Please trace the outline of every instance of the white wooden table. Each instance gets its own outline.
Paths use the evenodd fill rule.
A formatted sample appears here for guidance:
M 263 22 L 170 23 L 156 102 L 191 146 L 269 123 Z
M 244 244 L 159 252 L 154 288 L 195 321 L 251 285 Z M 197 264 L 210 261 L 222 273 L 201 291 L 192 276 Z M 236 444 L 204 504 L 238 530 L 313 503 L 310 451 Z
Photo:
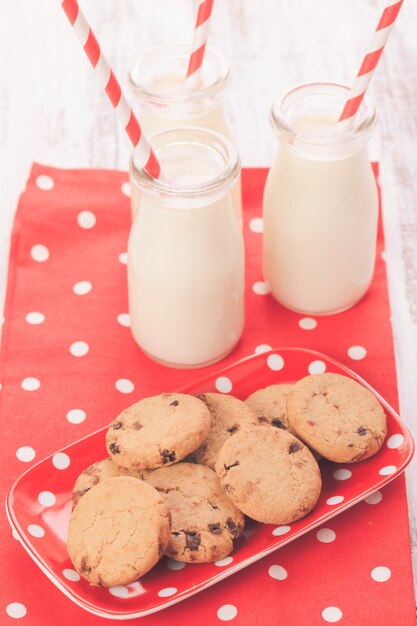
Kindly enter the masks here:
M 96 81 L 80 47 L 61 10 L 59 0 L 0 0 L 0 295 L 4 294 L 10 233 L 17 201 L 33 161 L 63 167 L 97 167 L 126 169 L 129 155 L 129 145 Z M 209 43 L 224 53 L 229 60 L 235 75 L 230 94 L 230 109 L 243 164 L 247 166 L 269 166 L 272 160 L 274 141 L 268 122 L 269 107 L 276 95 L 292 83 L 324 79 L 350 83 L 385 4 L 382 0 L 216 0 Z M 417 46 L 417 3 L 405 2 L 372 85 L 373 97 L 379 108 L 379 139 L 373 147 L 381 161 L 387 262 L 402 416 L 417 437 L 417 230 Z M 153 45 L 172 42 L 190 42 L 195 14 L 195 0 L 81 0 L 81 4 L 120 80 L 125 86 L 127 70 L 133 58 Z M 413 485 L 417 464 L 416 459 L 408 469 L 408 489 L 415 578 L 417 573 L 417 491 Z

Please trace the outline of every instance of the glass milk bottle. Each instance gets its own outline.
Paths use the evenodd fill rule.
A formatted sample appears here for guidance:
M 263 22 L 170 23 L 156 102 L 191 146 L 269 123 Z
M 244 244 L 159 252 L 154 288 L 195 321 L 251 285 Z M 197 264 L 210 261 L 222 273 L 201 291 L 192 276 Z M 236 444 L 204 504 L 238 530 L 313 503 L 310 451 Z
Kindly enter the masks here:
M 374 107 L 363 101 L 352 126 L 340 126 L 336 122 L 349 92 L 346 86 L 330 83 L 315 83 L 298 86 L 273 104 L 271 118 L 278 140 L 276 160 L 269 172 L 264 192 L 263 206 L 264 218 L 264 275 L 275 299 L 288 308 L 302 313 L 317 315 L 336 313 L 352 307 L 366 292 L 372 280 L 375 260 L 378 211 L 378 200 L 376 182 L 368 157 L 367 144 L 375 124 L 376 116 Z
M 232 201 L 231 190 L 240 172 L 240 163 L 235 149 L 225 137 L 211 131 L 189 127 L 162 131 L 153 136 L 151 143 L 160 163 L 164 178 L 153 179 L 135 163 L 135 152 L 132 157 L 130 171 L 132 183 L 140 193 L 138 211 L 131 228 L 128 246 L 128 292 L 132 334 L 142 350 L 155 360 L 174 367 L 190 368 L 203 366 L 218 361 L 231 351 L 239 339 L 243 329 L 244 315 L 244 250 L 242 233 Z
M 151 50 L 134 63 L 129 73 L 129 85 L 135 97 L 138 116 L 145 134 L 149 137 L 160 130 L 190 126 L 207 128 L 220 133 L 235 143 L 233 132 L 226 113 L 225 96 L 231 77 L 230 71 L 225 60 L 221 55 L 206 47 L 202 70 L 197 80 L 193 79 L 191 85 L 185 81 L 190 51 L 189 46 L 181 45 L 162 45 Z M 242 213 L 240 176 L 232 192 L 233 200 L 240 220 Z M 132 212 L 134 216 L 137 201 L 137 192 L 132 184 Z

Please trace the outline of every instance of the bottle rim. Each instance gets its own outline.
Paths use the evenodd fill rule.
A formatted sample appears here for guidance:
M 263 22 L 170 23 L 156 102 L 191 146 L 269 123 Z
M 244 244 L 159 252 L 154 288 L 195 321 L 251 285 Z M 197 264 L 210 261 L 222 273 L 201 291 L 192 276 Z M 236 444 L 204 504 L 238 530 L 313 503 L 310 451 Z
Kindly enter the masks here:
M 160 197 L 193 198 L 198 198 L 218 192 L 224 187 L 233 183 L 239 175 L 241 167 L 240 159 L 235 148 L 228 138 L 217 132 L 204 128 L 188 126 L 177 128 L 172 128 L 159 131 L 149 137 L 149 142 L 157 157 L 163 148 L 176 145 L 180 148 L 187 144 L 194 144 L 210 148 L 218 153 L 223 160 L 224 166 L 218 174 L 204 182 L 182 184 L 174 183 L 162 177 L 155 178 L 148 174 L 144 168 L 135 162 L 135 151 L 133 151 L 130 161 L 130 173 L 133 181 L 141 191 Z
M 184 80 L 190 52 L 189 46 L 184 44 L 171 44 L 153 47 L 135 61 L 129 70 L 128 81 L 130 89 L 137 98 L 143 103 L 151 103 L 157 106 L 166 106 L 175 104 L 194 103 L 206 98 L 213 98 L 224 93 L 231 79 L 231 73 L 225 57 L 207 45 L 205 50 L 204 63 L 215 69 L 215 79 L 203 88 L 195 84 L 180 94 L 165 94 L 153 88 L 143 80 L 146 68 L 152 64 L 176 61 L 184 66 Z
M 324 132 L 305 131 L 298 129 L 288 121 L 288 114 L 291 107 L 302 99 L 307 98 L 330 97 L 340 99 L 340 113 L 350 91 L 350 87 L 345 84 L 328 81 L 318 81 L 316 82 L 297 84 L 293 86 L 273 102 L 270 115 L 271 124 L 274 130 L 291 144 L 298 143 L 313 146 L 327 146 L 345 144 L 356 142 L 360 139 L 366 140 L 375 127 L 377 119 L 377 113 L 374 103 L 367 97 L 362 100 L 358 112 L 353 120 L 346 120 L 336 125 L 337 132 Z

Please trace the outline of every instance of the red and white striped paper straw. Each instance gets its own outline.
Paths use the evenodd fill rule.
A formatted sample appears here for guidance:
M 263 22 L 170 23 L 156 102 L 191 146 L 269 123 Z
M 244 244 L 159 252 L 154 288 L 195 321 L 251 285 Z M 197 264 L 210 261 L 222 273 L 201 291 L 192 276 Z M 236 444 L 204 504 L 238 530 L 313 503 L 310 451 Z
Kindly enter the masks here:
M 115 76 L 101 49 L 93 32 L 79 6 L 77 0 L 60 0 L 63 9 L 89 59 L 91 64 L 113 107 L 135 150 L 135 160 L 141 166 L 154 178 L 159 178 L 161 173 L 159 163 L 146 138 L 134 113 L 121 89 L 120 85 Z
M 213 0 L 200 0 L 194 32 L 194 36 L 192 46 L 187 72 L 187 80 L 196 77 L 200 71 L 203 62 L 209 27 L 213 4 Z
M 403 0 L 399 1 L 389 5 L 384 9 L 371 42 L 368 52 L 364 58 L 361 66 L 352 86 L 342 112 L 338 121 L 351 120 L 356 114 L 364 97 L 391 31 L 403 3 Z

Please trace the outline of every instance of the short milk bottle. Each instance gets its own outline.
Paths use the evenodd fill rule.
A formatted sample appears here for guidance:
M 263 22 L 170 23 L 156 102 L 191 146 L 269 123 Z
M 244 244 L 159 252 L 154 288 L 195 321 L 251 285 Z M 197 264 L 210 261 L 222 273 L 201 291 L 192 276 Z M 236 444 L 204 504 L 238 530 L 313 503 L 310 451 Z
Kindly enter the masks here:
M 226 137 L 208 130 L 189 127 L 162 131 L 152 136 L 151 145 L 160 163 L 163 176 L 154 180 L 141 168 L 137 166 L 133 152 L 130 171 L 132 183 L 140 193 L 137 214 L 132 224 L 128 246 L 128 289 L 131 329 L 135 340 L 145 353 L 154 359 L 169 366 L 187 368 L 199 367 L 218 361 L 231 351 L 241 336 L 244 320 L 244 248 L 241 228 L 232 201 L 231 190 L 240 172 L 240 162 L 235 149 Z
M 223 56 L 209 47 L 205 49 L 204 61 L 197 77 L 193 77 L 190 83 L 185 80 L 190 52 L 188 45 L 161 45 L 150 50 L 133 64 L 129 73 L 129 85 L 134 97 L 134 104 L 143 129 L 147 137 L 162 130 L 187 126 L 196 126 L 216 131 L 235 143 L 233 132 L 228 117 L 225 103 L 227 91 L 231 78 L 230 70 Z M 232 191 L 233 201 L 238 215 L 241 220 L 242 206 L 240 176 Z M 134 215 L 137 201 L 137 192 L 132 185 L 132 211 Z
M 264 218 L 264 276 L 275 299 L 288 308 L 305 314 L 320 315 L 335 313 L 348 309 L 360 300 L 370 286 L 374 270 L 378 215 L 378 197 L 376 183 L 368 155 L 367 144 L 375 125 L 375 108 L 364 100 L 351 126 L 336 123 L 349 92 L 347 87 L 332 83 L 315 83 L 298 86 L 273 104 L 271 118 L 278 142 L 276 159 L 269 172 L 264 192 L 263 208 Z

